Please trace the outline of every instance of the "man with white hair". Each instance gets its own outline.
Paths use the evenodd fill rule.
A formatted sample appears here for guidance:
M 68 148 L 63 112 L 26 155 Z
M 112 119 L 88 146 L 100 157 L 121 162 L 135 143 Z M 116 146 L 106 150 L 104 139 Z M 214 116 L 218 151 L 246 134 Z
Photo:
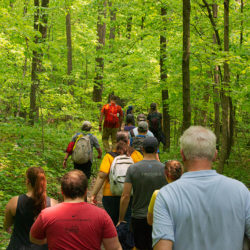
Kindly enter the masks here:
M 206 128 L 199 126 L 192 126 L 185 131 L 180 140 L 181 154 L 187 172 L 183 174 L 180 179 L 162 188 L 157 196 L 154 209 L 153 228 L 153 243 L 154 249 L 175 250 L 242 250 L 244 233 L 250 239 L 250 195 L 248 190 L 244 184 L 238 181 L 219 174 L 214 170 L 212 170 L 212 163 L 215 159 L 217 154 L 216 147 L 216 138 L 213 132 Z

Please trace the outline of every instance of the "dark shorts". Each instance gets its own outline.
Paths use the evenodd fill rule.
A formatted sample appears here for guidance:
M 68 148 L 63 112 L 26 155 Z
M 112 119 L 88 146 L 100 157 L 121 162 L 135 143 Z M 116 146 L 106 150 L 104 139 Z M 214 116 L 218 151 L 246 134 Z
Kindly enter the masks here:
M 153 249 L 152 246 L 152 226 L 148 225 L 147 220 L 146 218 L 139 219 L 131 217 L 131 223 L 132 229 L 134 236 L 135 247 L 138 249 L 143 250 L 149 250 Z
M 111 218 L 115 226 L 117 225 L 119 219 L 120 201 L 121 196 L 103 196 L 102 202 L 105 209 Z M 129 226 L 130 225 L 131 215 L 132 197 L 130 197 L 130 200 L 126 214 L 124 219 L 128 222 Z
M 83 172 L 84 172 L 88 179 L 89 179 L 91 175 L 91 171 L 92 163 L 91 161 L 86 162 L 88 163 L 80 164 L 74 163 L 74 169 L 77 169 L 82 171 Z

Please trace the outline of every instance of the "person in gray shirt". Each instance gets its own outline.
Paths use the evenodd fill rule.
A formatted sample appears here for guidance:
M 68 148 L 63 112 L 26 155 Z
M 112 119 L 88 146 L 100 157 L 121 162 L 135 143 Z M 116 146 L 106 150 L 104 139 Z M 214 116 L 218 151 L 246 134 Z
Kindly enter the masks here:
M 152 227 L 147 224 L 147 212 L 149 203 L 152 195 L 155 190 L 160 188 L 167 184 L 166 180 L 164 176 L 164 165 L 158 161 L 156 157 L 157 153 L 158 143 L 157 139 L 154 137 L 147 137 L 143 143 L 143 149 L 144 159 L 137 163 L 132 165 L 128 168 L 124 185 L 123 193 L 121 197 L 120 204 L 120 209 L 119 220 L 118 225 L 123 221 L 125 216 L 126 212 L 130 199 L 132 188 L 133 192 L 132 215 L 131 220 L 132 229 L 134 234 L 135 246 L 138 249 L 152 249 Z

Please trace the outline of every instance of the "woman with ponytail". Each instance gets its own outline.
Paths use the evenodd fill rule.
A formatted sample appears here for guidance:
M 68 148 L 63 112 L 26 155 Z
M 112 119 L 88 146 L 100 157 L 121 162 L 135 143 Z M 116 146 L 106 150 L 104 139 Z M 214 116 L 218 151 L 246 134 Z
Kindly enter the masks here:
M 9 245 L 7 249 L 9 250 L 20 249 L 24 250 L 27 249 L 48 249 L 47 245 L 40 246 L 32 244 L 29 239 L 29 232 L 32 225 L 39 214 L 41 210 L 47 207 L 56 205 L 57 201 L 48 197 L 46 193 L 46 179 L 44 171 L 41 167 L 32 167 L 27 170 L 26 175 L 26 179 L 27 193 L 22 195 L 13 197 L 6 206 L 4 224 L 4 228 L 7 232 L 11 233 L 11 227 L 13 223 L 14 225 L 13 231 Z

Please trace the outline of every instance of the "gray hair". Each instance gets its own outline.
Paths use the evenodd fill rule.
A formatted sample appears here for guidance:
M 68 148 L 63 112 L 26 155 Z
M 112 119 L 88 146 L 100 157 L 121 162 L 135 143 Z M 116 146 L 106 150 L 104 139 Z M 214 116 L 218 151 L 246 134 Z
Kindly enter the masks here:
M 184 132 L 180 139 L 180 146 L 187 160 L 205 158 L 211 161 L 213 160 L 216 150 L 216 137 L 214 133 L 209 129 L 201 126 L 192 126 L 185 130 Z

